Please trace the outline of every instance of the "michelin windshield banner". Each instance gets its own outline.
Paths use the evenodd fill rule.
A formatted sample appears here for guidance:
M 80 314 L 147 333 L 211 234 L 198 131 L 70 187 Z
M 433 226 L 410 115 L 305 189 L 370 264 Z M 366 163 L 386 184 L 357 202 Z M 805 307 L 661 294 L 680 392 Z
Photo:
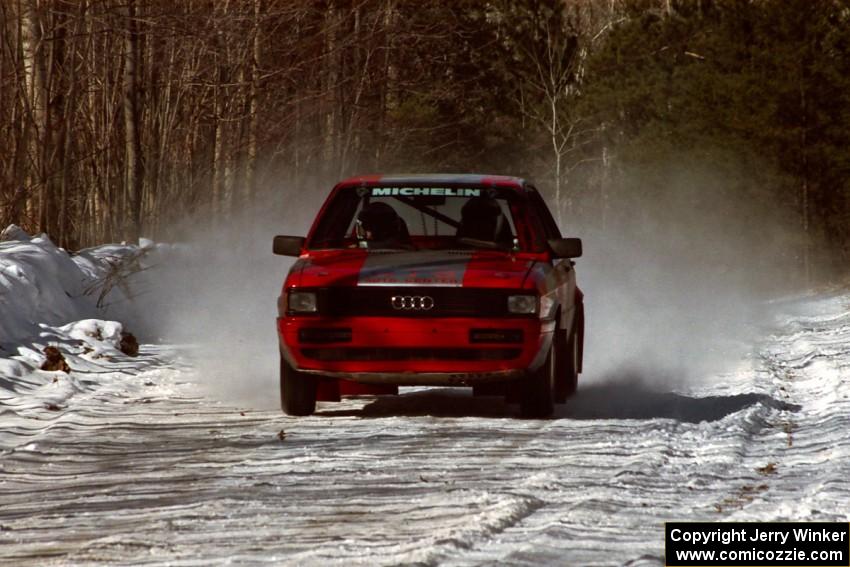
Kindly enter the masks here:
M 375 187 L 371 189 L 371 195 L 376 197 L 387 196 L 416 196 L 469 197 L 477 197 L 481 196 L 482 190 L 478 188 L 430 187 Z
M 665 537 L 666 565 L 670 567 L 751 566 L 766 567 L 779 566 L 822 567 L 850 566 L 850 524 L 833 522 L 805 522 L 725 523 L 697 522 L 667 522 L 665 526 Z

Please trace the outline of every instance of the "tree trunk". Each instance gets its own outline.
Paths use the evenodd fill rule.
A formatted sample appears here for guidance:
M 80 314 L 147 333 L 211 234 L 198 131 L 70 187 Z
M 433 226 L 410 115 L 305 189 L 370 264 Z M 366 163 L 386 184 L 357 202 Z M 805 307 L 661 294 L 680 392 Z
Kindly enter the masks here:
M 808 286 L 812 285 L 812 248 L 811 244 L 812 240 L 810 227 L 811 211 L 810 195 L 811 189 L 809 181 L 810 175 L 808 153 L 808 130 L 809 124 L 807 90 L 807 63 L 805 59 L 801 65 L 799 89 L 800 95 L 800 114 L 802 122 L 799 141 L 801 161 L 800 165 L 801 175 L 801 189 L 800 194 L 803 237 L 803 271 L 805 279 L 804 285 Z
M 249 117 L 247 151 L 245 170 L 245 179 L 244 196 L 247 203 L 251 202 L 256 191 L 256 177 L 258 142 L 257 138 L 258 122 L 258 100 L 261 48 L 261 34 L 260 17 L 262 10 L 262 0 L 254 0 L 253 5 L 254 10 L 253 31 L 253 38 L 249 92 L 248 96 L 249 100 L 248 111 Z
M 73 150 L 71 133 L 75 127 L 77 90 L 77 67 L 74 55 L 78 44 L 77 39 L 79 37 L 86 14 L 87 2 L 84 0 L 81 4 L 76 19 L 72 41 L 69 47 L 70 55 L 67 60 L 71 61 L 70 66 L 62 127 L 60 134 L 59 142 L 62 146 L 61 159 L 60 192 L 58 215 L 58 242 L 65 248 L 75 247 L 78 243 L 78 239 L 69 234 L 69 198 L 71 190 L 71 161 L 70 157 Z
M 7 47 L 9 60 L 13 69 L 14 89 L 10 96 L 9 104 L 13 107 L 10 133 L 15 141 L 11 156 L 7 157 L 7 172 L 5 181 L 8 191 L 6 213 L 0 220 L 3 226 L 13 222 L 21 224 L 24 214 L 27 200 L 26 179 L 26 153 L 30 147 L 31 117 L 27 88 L 24 50 L 23 19 L 19 5 L 16 11 L 0 2 L 0 12 L 8 26 L 7 31 L 15 40 L 5 42 L 4 47 Z M 14 12 L 14 16 L 10 16 L 9 12 Z M 3 73 L 4 77 L 10 73 Z
M 222 211 L 224 175 L 224 106 L 224 86 L 225 76 L 223 64 L 219 63 L 217 82 L 214 88 L 215 92 L 214 98 L 215 116 L 212 183 L 211 208 L 213 220 L 217 221 L 221 215 Z
M 125 232 L 127 238 L 132 241 L 138 239 L 140 230 L 141 194 L 143 178 L 137 95 L 138 53 L 138 37 L 135 0 L 127 0 L 127 5 L 123 9 L 125 18 L 123 92 L 123 104 L 125 159 L 125 186 L 127 226 Z
M 600 184 L 600 229 L 605 232 L 608 222 L 609 190 L 610 176 L 610 156 L 608 146 L 604 145 L 602 148 Z
M 32 127 L 28 152 L 31 165 L 27 186 L 38 189 L 36 197 L 30 189 L 26 207 L 28 217 L 35 220 L 36 229 L 42 231 L 46 229 L 45 203 L 47 175 L 44 150 L 46 139 L 47 101 L 42 20 L 37 0 L 27 0 L 22 21 L 24 65 L 27 84 L 27 94 L 29 118 Z
M 557 99 L 556 95 L 552 94 L 549 99 L 551 113 L 550 134 L 555 160 L 554 182 L 555 190 L 556 220 L 559 227 L 563 226 L 562 221 L 563 219 L 561 197 L 562 157 L 562 152 L 559 146 L 558 131 L 558 116 Z
M 333 166 L 336 162 L 336 141 L 338 113 L 336 92 L 340 64 L 337 46 L 337 37 L 339 25 L 338 9 L 333 0 L 328 3 L 325 18 L 325 40 L 322 75 L 323 79 L 322 97 L 324 101 L 322 142 L 323 148 L 323 178 L 327 179 L 336 176 L 336 170 Z
M 227 88 L 225 84 L 228 78 L 227 65 L 229 63 L 226 59 L 227 51 L 226 40 L 223 40 L 223 32 L 217 23 L 214 27 L 215 37 L 213 43 L 216 50 L 216 81 L 214 87 L 214 105 L 215 115 L 212 181 L 211 211 L 214 223 L 219 220 L 224 211 L 225 193 L 225 183 L 227 173 L 225 139 L 225 130 L 226 126 L 225 117 Z M 221 19 L 226 20 L 228 15 L 229 7 L 229 2 L 225 1 L 222 7 Z

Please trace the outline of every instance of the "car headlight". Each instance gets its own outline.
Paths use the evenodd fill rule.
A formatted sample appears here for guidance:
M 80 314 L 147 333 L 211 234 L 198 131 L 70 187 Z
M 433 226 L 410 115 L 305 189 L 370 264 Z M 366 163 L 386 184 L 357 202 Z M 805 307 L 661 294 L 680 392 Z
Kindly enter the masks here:
M 537 313 L 538 303 L 537 295 L 513 295 L 508 296 L 507 303 L 508 312 L 515 314 L 533 314 Z
M 287 311 L 294 313 L 314 313 L 318 311 L 317 304 L 317 297 L 315 292 L 299 291 L 290 291 L 287 296 Z

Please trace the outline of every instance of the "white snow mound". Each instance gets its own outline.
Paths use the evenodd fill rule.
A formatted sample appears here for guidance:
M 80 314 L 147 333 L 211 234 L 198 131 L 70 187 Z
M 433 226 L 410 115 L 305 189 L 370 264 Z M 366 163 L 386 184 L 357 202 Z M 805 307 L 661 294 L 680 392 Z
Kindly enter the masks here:
M 119 349 L 124 330 L 121 323 L 102 319 L 109 307 L 117 305 L 127 311 L 139 289 L 133 275 L 144 271 L 147 252 L 157 247 L 147 239 L 139 245 L 107 245 L 86 249 L 73 256 L 57 246 L 45 235 L 31 237 L 14 224 L 0 232 L 0 399 L 9 400 L 27 392 L 32 393 L 47 383 L 66 382 L 67 372 L 40 370 L 46 359 L 45 348 L 53 346 L 60 351 L 73 377 L 74 371 L 102 371 L 112 362 L 128 358 Z M 70 388 L 62 396 L 70 396 L 77 388 Z
M 143 271 L 145 255 L 156 246 L 145 238 L 141 245 L 106 245 L 83 250 L 73 256 L 56 246 L 45 234 L 31 238 L 18 227 L 10 224 L 2 233 L 0 240 L 0 347 L 12 345 L 39 333 L 39 324 L 60 325 L 86 318 L 101 318 L 110 306 L 128 304 L 137 292 L 131 285 L 132 275 Z

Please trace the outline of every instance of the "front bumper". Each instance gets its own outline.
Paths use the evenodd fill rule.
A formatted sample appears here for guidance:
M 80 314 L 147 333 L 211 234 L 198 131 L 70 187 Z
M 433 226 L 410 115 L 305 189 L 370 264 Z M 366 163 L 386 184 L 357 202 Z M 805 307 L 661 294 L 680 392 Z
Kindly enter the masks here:
M 289 316 L 277 318 L 281 352 L 291 366 L 306 373 L 376 384 L 421 385 L 468 385 L 517 379 L 542 364 L 551 344 L 555 323 L 532 318 L 487 319 L 483 318 L 332 317 Z M 520 332 L 521 340 L 498 342 L 472 341 L 474 331 Z M 317 342 L 314 336 L 328 330 L 340 331 Z
M 505 382 L 521 378 L 526 374 L 525 370 L 514 369 L 488 372 L 333 372 L 314 370 L 304 370 L 303 372 L 330 378 L 350 380 L 358 383 L 379 385 L 388 384 L 402 386 L 473 386 L 481 384 Z

